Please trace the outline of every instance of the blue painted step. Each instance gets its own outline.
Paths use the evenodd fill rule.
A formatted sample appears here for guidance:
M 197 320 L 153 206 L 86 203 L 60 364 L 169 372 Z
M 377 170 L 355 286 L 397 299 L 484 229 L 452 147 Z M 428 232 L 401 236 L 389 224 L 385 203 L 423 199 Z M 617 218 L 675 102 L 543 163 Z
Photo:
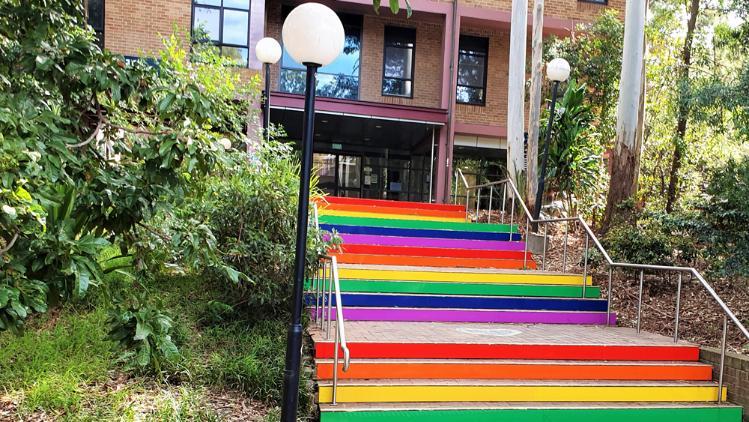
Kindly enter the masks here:
M 516 241 L 521 240 L 521 235 L 513 232 L 511 240 L 509 233 L 474 232 L 466 231 L 439 230 L 423 229 L 408 229 L 381 227 L 351 226 L 345 225 L 320 224 L 321 229 L 330 231 L 334 229 L 340 233 L 370 235 L 408 237 L 440 238 L 455 239 L 481 240 L 504 241 L 512 240 Z
M 607 301 L 602 299 L 546 298 L 518 297 L 458 296 L 384 294 L 369 294 L 343 293 L 341 297 L 345 307 L 391 307 L 414 308 L 484 309 L 571 311 L 605 312 L 607 308 Z M 307 305 L 314 305 L 314 296 L 307 295 Z

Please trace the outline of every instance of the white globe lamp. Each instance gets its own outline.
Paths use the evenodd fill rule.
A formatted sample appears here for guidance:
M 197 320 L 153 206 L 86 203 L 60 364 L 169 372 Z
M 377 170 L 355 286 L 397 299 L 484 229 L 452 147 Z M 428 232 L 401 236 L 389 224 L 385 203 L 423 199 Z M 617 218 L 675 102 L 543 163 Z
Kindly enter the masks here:
M 547 77 L 552 81 L 557 82 L 561 82 L 565 81 L 569 78 L 570 72 L 570 65 L 565 59 L 561 58 L 556 58 L 547 63 Z
M 274 38 L 266 37 L 257 42 L 255 47 L 255 51 L 257 59 L 264 64 L 265 76 L 265 88 L 263 98 L 263 129 L 268 140 L 270 140 L 270 133 L 269 129 L 270 119 L 270 65 L 278 62 L 282 54 L 282 50 L 280 44 Z
M 282 39 L 287 52 L 298 63 L 306 65 L 310 64 L 320 66 L 328 65 L 336 59 L 343 49 L 345 38 L 344 28 L 338 16 L 333 10 L 326 6 L 318 3 L 310 2 L 298 6 L 289 13 L 283 25 L 282 32 Z

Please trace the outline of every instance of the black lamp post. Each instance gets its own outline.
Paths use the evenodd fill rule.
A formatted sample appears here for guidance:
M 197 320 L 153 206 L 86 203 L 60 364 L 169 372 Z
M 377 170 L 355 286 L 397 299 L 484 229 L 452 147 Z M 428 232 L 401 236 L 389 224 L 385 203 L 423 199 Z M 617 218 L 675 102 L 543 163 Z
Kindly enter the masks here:
M 304 3 L 290 12 L 283 25 L 282 34 L 284 45 L 289 55 L 296 61 L 306 66 L 306 81 L 304 119 L 302 138 L 302 154 L 297 223 L 296 249 L 292 303 L 292 320 L 288 331 L 281 421 L 286 422 L 296 422 L 301 359 L 302 355 L 302 334 L 303 286 L 305 274 L 310 180 L 313 153 L 314 113 L 316 81 L 315 76 L 318 68 L 332 62 L 342 51 L 345 37 L 343 25 L 337 15 L 329 7 L 316 3 Z
M 560 82 L 565 81 L 569 77 L 570 69 L 569 63 L 565 59 L 557 58 L 549 62 L 547 66 L 547 76 L 553 83 L 552 92 L 552 96 L 546 134 L 541 166 L 539 174 L 539 179 L 538 188 L 536 194 L 535 206 L 533 218 L 538 221 L 542 206 L 542 202 L 545 185 L 545 179 L 548 157 L 548 153 L 553 125 L 558 89 Z
M 266 139 L 269 140 L 270 110 L 270 68 L 271 64 L 275 64 L 280 59 L 282 52 L 281 47 L 275 39 L 267 37 L 260 40 L 256 45 L 256 57 L 264 64 L 265 78 L 265 95 L 263 103 L 263 128 Z

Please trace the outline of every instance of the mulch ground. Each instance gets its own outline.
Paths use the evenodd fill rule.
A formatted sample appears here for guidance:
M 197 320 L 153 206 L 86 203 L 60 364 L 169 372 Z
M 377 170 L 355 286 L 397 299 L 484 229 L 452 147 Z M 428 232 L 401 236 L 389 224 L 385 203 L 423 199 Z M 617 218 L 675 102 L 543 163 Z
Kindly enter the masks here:
M 723 324 L 723 314 L 715 301 L 698 281 L 685 276 L 682 287 L 679 338 L 705 346 L 719 347 L 722 338 Z M 645 274 L 644 280 L 641 329 L 669 336 L 674 334 L 677 282 L 676 274 Z M 614 274 L 612 284 L 612 308 L 618 315 L 618 325 L 622 326 L 635 327 L 637 322 L 637 307 L 639 291 L 639 272 L 618 270 Z M 743 324 L 749 319 L 749 280 L 738 278 L 712 278 L 707 281 Z M 583 260 L 584 238 L 580 233 L 572 233 L 568 234 L 567 272 L 583 273 Z M 547 270 L 562 271 L 564 234 L 563 229 L 550 235 L 549 246 L 547 252 Z M 749 352 L 749 341 L 730 321 L 727 337 L 727 346 L 729 350 L 745 354 Z M 603 267 L 589 269 L 595 284 L 601 286 L 603 297 L 607 297 L 608 269 Z M 541 264 L 541 257 L 536 255 L 537 263 Z

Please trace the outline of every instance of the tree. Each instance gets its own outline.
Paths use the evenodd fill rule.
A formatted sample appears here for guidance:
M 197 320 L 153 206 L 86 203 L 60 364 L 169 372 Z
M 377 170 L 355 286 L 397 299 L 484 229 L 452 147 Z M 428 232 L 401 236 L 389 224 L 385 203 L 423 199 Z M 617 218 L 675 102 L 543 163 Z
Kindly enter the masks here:
M 690 4 L 686 27 L 686 33 L 681 58 L 681 62 L 677 71 L 678 106 L 676 128 L 673 143 L 673 150 L 667 195 L 666 213 L 672 212 L 678 195 L 679 173 L 686 147 L 685 138 L 690 108 L 690 67 L 692 63 L 692 49 L 695 29 L 700 8 L 700 0 L 690 0 Z
M 642 133 L 638 131 L 638 121 L 643 93 L 644 59 L 645 40 L 644 36 L 646 12 L 646 0 L 628 0 L 626 4 L 623 53 L 617 114 L 617 136 L 611 159 L 611 167 L 609 188 L 604 215 L 603 228 L 605 232 L 618 212 L 620 204 L 634 197 L 637 191 Z
M 526 183 L 526 202 L 531 210 L 535 209 L 535 199 L 538 188 L 538 160 L 537 160 L 539 140 L 540 118 L 543 78 L 542 70 L 543 60 L 543 24 L 544 0 L 534 0 L 533 19 L 532 51 L 531 70 L 530 105 L 527 146 Z

